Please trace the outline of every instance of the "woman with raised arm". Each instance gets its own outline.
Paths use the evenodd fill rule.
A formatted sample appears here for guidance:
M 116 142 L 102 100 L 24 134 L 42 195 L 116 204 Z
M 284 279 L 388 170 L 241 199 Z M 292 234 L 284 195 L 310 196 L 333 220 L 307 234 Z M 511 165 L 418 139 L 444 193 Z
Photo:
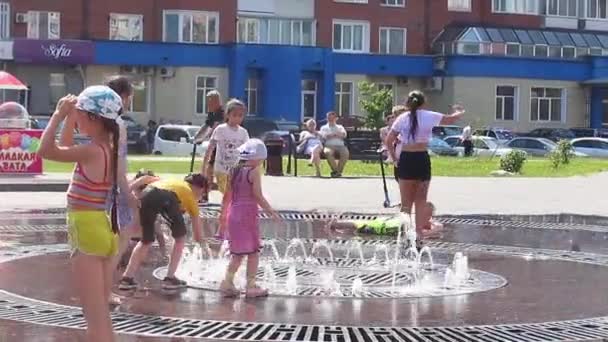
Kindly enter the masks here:
M 432 128 L 439 125 L 451 125 L 461 118 L 465 112 L 462 106 L 453 106 L 454 113 L 446 115 L 423 109 L 426 101 L 424 94 L 419 91 L 412 91 L 408 96 L 406 105 L 409 111 L 398 117 L 395 121 L 387 138 L 386 143 L 390 158 L 394 160 L 398 175 L 402 207 L 403 212 L 410 214 L 415 205 L 416 229 L 418 238 L 417 245 L 421 245 L 419 240 L 423 233 L 423 228 L 429 221 L 428 212 L 424 209 L 427 204 L 427 198 L 431 175 L 431 162 L 428 152 L 428 144 L 432 137 Z M 394 143 L 399 136 L 401 143 L 401 150 L 397 151 Z

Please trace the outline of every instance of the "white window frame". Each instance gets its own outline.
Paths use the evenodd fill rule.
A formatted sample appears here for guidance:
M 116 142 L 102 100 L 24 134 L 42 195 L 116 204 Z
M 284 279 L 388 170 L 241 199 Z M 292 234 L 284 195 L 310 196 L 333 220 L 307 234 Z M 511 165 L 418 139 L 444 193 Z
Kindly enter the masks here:
M 304 99 L 306 95 L 311 95 L 314 97 L 314 101 L 313 118 L 315 118 L 317 114 L 318 89 L 319 89 L 318 83 L 320 83 L 315 79 L 305 79 L 301 81 L 303 82 L 302 83 L 305 81 L 310 81 L 314 82 L 315 86 L 315 90 L 312 90 L 301 88 L 301 105 L 300 120 L 303 121 L 305 116 L 304 115 Z
M 334 2 L 341 3 L 346 3 L 363 4 L 367 4 L 368 2 L 368 0 L 334 0 Z
M 471 12 L 471 0 L 447 0 L 447 5 L 448 11 L 459 12 Z
M 560 0 L 545 0 L 545 5 L 544 14 L 547 16 L 555 17 L 568 18 L 576 18 L 578 17 L 580 7 L 579 6 L 579 2 L 580 0 L 566 0 L 571 2 L 574 1 L 576 4 L 576 13 L 573 15 L 560 15 L 559 13 L 561 8 L 561 4 Z M 549 13 L 549 2 L 551 2 L 552 1 L 556 1 L 556 13 Z M 567 12 L 569 8 L 570 8 L 569 3 L 566 10 Z
M 343 113 L 343 108 L 341 108 L 342 102 L 342 96 L 350 95 L 350 99 L 349 104 L 351 112 L 354 110 L 354 98 L 355 96 L 354 83 L 349 81 L 336 81 L 335 84 L 350 84 L 350 92 L 346 92 L 342 91 L 342 86 L 337 92 L 334 85 L 334 99 L 337 94 L 339 97 L 338 103 L 334 104 L 335 109 L 336 113 L 340 116 L 347 114 L 352 115 L 355 113 L 347 113 Z
M 144 83 L 145 94 L 146 96 L 145 111 L 134 111 L 134 102 L 135 96 L 131 96 L 129 106 L 129 113 L 149 113 L 151 106 L 151 89 L 152 77 L 148 76 L 145 76 L 132 81 L 133 91 L 133 95 L 135 95 L 135 88 L 138 86 L 137 83 L 143 81 Z
M 316 46 L 316 20 L 304 19 L 279 18 L 271 17 L 239 17 L 236 24 L 237 40 L 238 43 L 254 44 L 276 44 L 283 45 L 306 46 Z M 255 22 L 256 28 L 256 39 L 250 41 L 247 39 L 243 40 L 240 34 L 240 26 L 245 24 L 245 38 L 248 38 L 248 22 Z M 289 21 L 291 34 L 289 44 L 282 41 L 283 22 Z M 274 20 L 278 21 L 278 30 L 277 34 L 279 42 L 271 42 L 271 30 L 270 21 Z M 311 40 L 310 44 L 304 44 L 304 23 L 310 23 L 311 31 Z M 261 37 L 261 31 L 262 21 L 267 21 L 267 37 Z M 294 29 L 298 23 L 299 25 L 299 41 L 296 41 L 297 36 Z
M 381 0 L 381 6 L 386 7 L 401 7 L 401 8 L 405 7 L 405 1 L 407 0 Z
M 61 38 L 61 13 L 52 11 L 28 11 L 27 14 L 28 14 L 27 37 L 29 39 L 49 39 L 49 40 Z M 41 14 L 47 15 L 47 37 L 40 37 L 40 18 Z M 57 36 L 51 36 L 51 26 L 53 20 L 56 20 L 57 28 Z
M 67 84 L 66 77 L 65 73 L 49 73 L 49 87 L 50 105 L 54 108 L 63 95 L 58 95 L 57 99 L 53 99 L 52 96 L 53 92 L 51 91 L 53 87 L 61 87 L 59 94 L 65 94 L 67 91 Z
M 11 37 L 10 32 L 12 22 L 12 18 L 10 8 L 10 3 L 6 2 L 0 2 L 0 39 L 7 39 Z
M 512 84 L 496 84 L 494 91 L 495 102 L 494 107 L 495 112 L 494 119 L 495 121 L 516 122 L 519 120 L 519 103 L 520 97 L 519 86 Z M 504 99 L 510 97 L 505 95 L 498 95 L 497 93 L 499 87 L 509 87 L 514 88 L 513 103 L 513 119 L 511 120 L 505 119 L 505 103 Z M 502 98 L 502 113 L 501 119 L 496 118 L 496 107 L 498 100 L 498 98 Z
M 352 53 L 370 53 L 370 23 L 367 21 L 354 20 L 334 19 L 332 22 L 332 47 L 333 51 L 339 52 Z M 362 50 L 344 49 L 344 45 L 343 38 L 344 37 L 343 30 L 343 26 L 362 26 Z M 340 49 L 336 49 L 334 46 L 335 29 L 335 25 L 340 25 L 342 30 L 341 35 L 341 40 Z M 351 39 L 354 36 L 351 31 Z
M 562 123 L 567 121 L 567 93 L 566 88 L 558 87 L 536 86 L 530 86 L 530 98 L 529 102 L 530 106 L 529 121 L 536 123 L 556 123 L 560 122 Z M 560 96 L 560 121 L 555 121 L 551 120 L 551 100 L 556 98 L 546 96 L 546 89 L 559 89 L 561 93 Z M 540 105 L 541 100 L 549 100 L 549 107 L 548 120 L 541 120 Z M 532 103 L 533 99 L 538 99 L 538 112 L 538 120 L 532 120 Z M 545 90 L 545 96 L 541 97 L 533 97 L 532 92 L 533 88 L 541 88 Z
M 139 32 L 133 33 L 133 28 L 129 27 L 131 37 L 135 36 L 136 33 L 139 39 L 130 39 L 125 41 L 143 41 L 144 28 L 143 27 L 143 15 L 139 14 L 114 13 L 113 13 L 110 13 L 109 28 L 109 40 L 123 40 L 121 39 L 116 39 L 112 37 L 112 20 L 116 20 L 117 22 L 120 20 L 128 20 L 130 25 L 132 19 L 139 20 L 140 22 L 140 27 Z
M 606 1 L 604 0 L 585 0 L 584 12 L 584 16 L 589 19 L 602 20 L 608 20 L 608 2 L 605 7 L 606 8 L 606 12 L 602 13 L 600 12 L 600 8 L 599 3 L 602 1 Z M 595 3 L 595 13 L 591 16 L 590 13 L 591 5 L 590 4 L 591 2 Z
M 259 114 L 258 112 L 260 108 L 259 107 L 259 93 L 260 79 L 255 76 L 251 76 L 247 78 L 245 90 L 246 97 L 247 115 L 251 116 L 255 116 Z M 252 105 L 250 100 L 252 95 L 255 97 L 255 102 L 256 108 L 252 108 Z M 252 83 L 255 79 L 255 85 Z
M 390 53 L 390 31 L 393 30 L 398 30 L 403 31 L 403 51 L 399 54 L 393 54 L 396 55 L 406 55 L 407 53 L 407 30 L 406 28 L 398 27 L 390 27 L 381 26 L 379 29 L 378 53 L 380 54 L 384 54 L 389 55 Z M 388 32 L 387 49 L 389 51 L 381 51 L 381 46 L 382 46 L 381 42 L 383 37 L 383 32 Z
M 540 10 L 540 0 L 492 0 L 492 13 L 505 14 L 528 15 L 540 15 L 541 11 Z M 498 1 L 507 1 L 506 9 L 497 9 L 496 2 Z M 534 5 L 534 9 L 531 11 L 528 10 L 530 4 Z M 516 7 L 522 7 L 521 9 Z
M 174 10 L 163 10 L 163 17 L 162 38 L 163 42 L 167 42 L 166 38 L 167 28 L 167 21 L 166 19 L 167 15 L 178 15 L 178 43 L 199 44 L 219 44 L 220 16 L 219 12 L 207 11 Z M 193 32 L 192 32 L 194 25 L 190 25 L 190 41 L 184 41 L 183 30 L 182 31 L 184 16 L 188 15 L 206 15 L 206 36 L 204 42 L 196 42 L 192 41 Z M 214 42 L 209 42 L 209 20 L 212 16 L 215 20 L 215 33 Z
M 218 89 L 219 81 L 219 77 L 212 75 L 197 75 L 194 80 L 195 97 L 194 106 L 194 111 L 195 115 L 200 116 L 205 116 L 208 114 L 207 109 L 207 95 L 210 91 Z M 205 86 L 201 87 L 198 86 L 198 81 L 200 78 L 209 79 L 214 79 L 215 87 L 209 88 L 206 87 L 206 82 L 204 82 Z M 198 100 L 199 102 L 198 91 L 203 89 L 203 95 L 202 99 L 203 103 L 203 112 L 201 113 L 197 111 L 198 107 Z

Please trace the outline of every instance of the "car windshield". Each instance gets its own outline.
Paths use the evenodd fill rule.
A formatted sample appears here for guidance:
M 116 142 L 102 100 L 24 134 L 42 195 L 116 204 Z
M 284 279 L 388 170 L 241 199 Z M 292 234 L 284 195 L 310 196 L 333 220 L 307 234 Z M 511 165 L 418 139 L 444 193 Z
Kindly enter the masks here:
M 551 140 L 544 138 L 538 138 L 540 139 L 537 139 L 545 144 L 550 146 L 553 147 L 557 146 L 557 144 Z
M 127 128 L 132 128 L 140 126 L 132 119 L 133 118 L 126 116 L 121 117 L 126 124 Z
M 449 136 L 458 135 L 462 135 L 463 129 L 459 127 L 455 126 L 444 126 L 443 128 L 446 134 L 444 135 Z
M 187 131 L 189 135 L 191 138 L 195 136 L 198 132 L 199 129 L 195 127 L 191 127 L 193 128 L 187 128 Z
M 431 147 L 442 148 L 450 148 L 450 145 L 443 140 L 436 138 L 434 138 L 430 140 L 429 144 Z
M 575 134 L 572 131 L 563 129 L 560 129 L 555 131 L 555 135 L 558 137 L 569 139 L 571 139 L 575 138 Z
M 513 138 L 513 134 L 509 131 L 497 131 L 495 132 L 498 139 L 503 140 L 509 140 Z

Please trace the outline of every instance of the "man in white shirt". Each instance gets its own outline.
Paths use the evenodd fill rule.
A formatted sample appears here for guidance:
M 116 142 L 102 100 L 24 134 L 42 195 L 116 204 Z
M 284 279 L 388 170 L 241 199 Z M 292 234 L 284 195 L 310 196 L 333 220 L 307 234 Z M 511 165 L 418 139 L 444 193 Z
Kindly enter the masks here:
M 333 177 L 340 177 L 349 158 L 349 152 L 345 144 L 345 140 L 347 136 L 345 128 L 337 123 L 338 115 L 332 111 L 327 114 L 327 121 L 329 122 L 320 129 L 320 134 L 324 141 L 324 154 L 332 170 L 331 175 Z M 336 162 L 336 156 L 340 159 Z
M 467 157 L 471 156 L 473 153 L 472 131 L 471 125 L 467 125 L 463 130 L 461 138 L 464 148 L 464 156 Z

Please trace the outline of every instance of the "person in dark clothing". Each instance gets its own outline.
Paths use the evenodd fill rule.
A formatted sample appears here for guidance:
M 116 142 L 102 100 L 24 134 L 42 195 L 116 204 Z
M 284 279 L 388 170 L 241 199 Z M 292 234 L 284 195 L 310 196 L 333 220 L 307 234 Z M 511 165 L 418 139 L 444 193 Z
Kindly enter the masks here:
M 153 120 L 149 120 L 147 126 L 147 131 L 146 135 L 147 143 L 147 148 L 149 153 L 152 153 L 154 145 L 155 136 L 157 128 L 157 123 Z
M 214 89 L 206 94 L 207 106 L 208 113 L 205 123 L 196 134 L 194 140 L 196 144 L 201 143 L 209 138 L 217 126 L 225 121 L 225 116 L 224 109 L 221 102 L 221 96 L 219 92 Z M 211 151 L 211 157 L 207 165 L 203 159 L 201 174 L 206 176 L 211 186 L 210 188 L 214 188 L 213 183 L 214 185 L 213 178 L 214 174 L 213 172 L 215 160 L 215 151 Z M 208 193 L 205 193 L 201 201 L 206 202 L 208 199 Z

